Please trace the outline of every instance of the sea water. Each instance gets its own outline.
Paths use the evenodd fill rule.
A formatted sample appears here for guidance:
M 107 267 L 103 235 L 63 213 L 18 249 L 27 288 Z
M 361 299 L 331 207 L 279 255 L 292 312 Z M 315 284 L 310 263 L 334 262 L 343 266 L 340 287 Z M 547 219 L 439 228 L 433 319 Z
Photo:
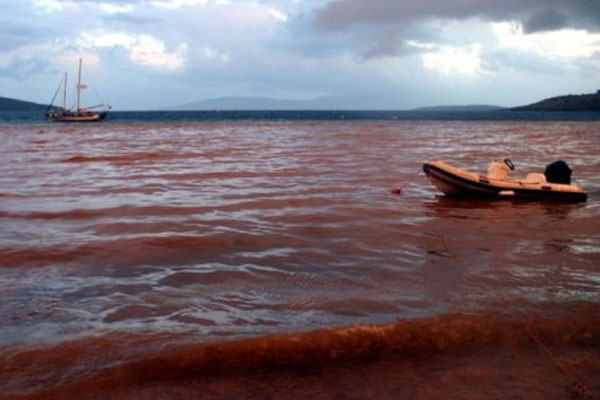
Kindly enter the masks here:
M 543 114 L 543 118 L 456 115 L 410 118 L 403 113 L 383 112 L 284 113 L 280 112 L 116 113 L 99 124 L 52 124 L 39 121 L 38 115 L 2 114 L 0 134 L 0 398 L 87 398 L 376 399 L 491 398 L 567 399 L 576 380 L 597 396 L 600 392 L 600 127 L 596 114 Z M 422 172 L 422 163 L 436 157 L 462 168 L 484 173 L 490 160 L 510 158 L 521 175 L 563 158 L 573 170 L 573 181 L 588 190 L 587 203 L 465 199 L 447 198 L 433 187 Z

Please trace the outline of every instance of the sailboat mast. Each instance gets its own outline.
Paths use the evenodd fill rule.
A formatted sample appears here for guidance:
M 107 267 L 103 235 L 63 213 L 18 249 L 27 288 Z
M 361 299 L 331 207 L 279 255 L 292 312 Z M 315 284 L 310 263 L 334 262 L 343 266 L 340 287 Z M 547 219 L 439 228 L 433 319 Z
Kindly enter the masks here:
M 81 81 L 81 74 L 82 64 L 82 60 L 80 57 L 79 64 L 78 76 L 77 93 L 77 112 L 79 112 L 80 108 L 80 101 Z
M 66 71 L 64 75 L 63 94 L 63 109 L 66 110 L 67 108 L 67 73 Z

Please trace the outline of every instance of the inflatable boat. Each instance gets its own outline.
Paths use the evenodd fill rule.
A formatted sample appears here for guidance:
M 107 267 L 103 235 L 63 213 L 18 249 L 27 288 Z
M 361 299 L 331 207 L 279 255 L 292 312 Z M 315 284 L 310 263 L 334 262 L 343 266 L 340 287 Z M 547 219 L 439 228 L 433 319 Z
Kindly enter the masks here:
M 574 201 L 587 201 L 587 193 L 579 186 L 571 184 L 571 170 L 565 162 L 561 160 L 549 164 L 543 173 L 534 172 L 527 174 L 523 179 L 516 179 L 508 176 L 514 169 L 513 163 L 508 159 L 501 161 L 493 161 L 489 166 L 487 175 L 470 172 L 453 166 L 443 161 L 435 159 L 423 164 L 423 170 L 430 179 L 434 186 L 447 195 L 502 198 L 544 199 Z

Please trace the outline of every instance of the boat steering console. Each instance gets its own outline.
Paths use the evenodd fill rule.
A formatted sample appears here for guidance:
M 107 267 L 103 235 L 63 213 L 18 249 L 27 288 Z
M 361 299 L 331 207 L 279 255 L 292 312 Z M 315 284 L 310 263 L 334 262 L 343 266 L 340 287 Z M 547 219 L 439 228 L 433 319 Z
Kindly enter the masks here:
M 503 161 L 509 168 L 512 171 L 514 171 L 515 167 L 511 160 L 507 158 L 506 157 Z

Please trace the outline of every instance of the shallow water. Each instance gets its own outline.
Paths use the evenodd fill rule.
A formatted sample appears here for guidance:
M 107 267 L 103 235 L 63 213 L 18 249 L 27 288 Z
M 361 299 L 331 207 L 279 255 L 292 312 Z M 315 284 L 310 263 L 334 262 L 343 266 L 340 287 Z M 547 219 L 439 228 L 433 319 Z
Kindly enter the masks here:
M 173 398 L 203 395 L 208 398 L 398 398 L 438 398 L 444 387 L 453 387 L 455 398 L 566 398 L 559 374 L 531 337 L 535 331 L 596 393 L 600 393 L 600 313 L 600 122 L 454 121 L 192 121 L 134 122 L 92 125 L 0 124 L 0 382 L 0 395 L 63 399 L 85 387 L 89 398 Z M 522 175 L 561 157 L 574 169 L 574 180 L 589 192 L 586 204 L 451 199 L 440 195 L 421 172 L 422 162 L 434 157 L 483 173 L 489 160 L 510 157 Z

